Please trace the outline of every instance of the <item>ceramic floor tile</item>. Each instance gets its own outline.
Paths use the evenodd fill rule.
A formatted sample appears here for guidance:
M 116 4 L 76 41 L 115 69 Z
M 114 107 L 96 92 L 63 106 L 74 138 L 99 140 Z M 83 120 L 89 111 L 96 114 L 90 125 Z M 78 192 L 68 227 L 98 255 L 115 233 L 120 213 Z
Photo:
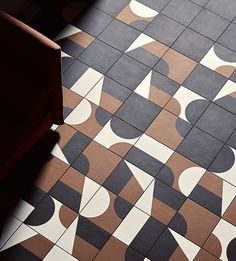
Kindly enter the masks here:
M 128 49 L 128 48 L 137 37 L 139 36 L 140 32 L 137 30 L 120 21 L 116 19 L 114 19 L 105 29 L 99 36 L 98 39 L 102 41 L 123 52 Z M 115 34 L 113 33 L 116 32 Z
M 236 5 L 234 0 L 224 0 L 220 1 L 214 0 L 210 0 L 206 6 L 206 8 L 226 18 L 226 19 L 233 20 L 235 16 L 236 10 Z
M 194 127 L 189 133 L 179 147 L 178 146 L 177 152 L 181 153 L 181 154 L 190 159 L 204 168 L 210 167 L 209 166 L 223 146 L 223 143 L 220 141 L 211 136 L 197 128 Z
M 208 252 L 202 249 L 201 249 L 196 256 L 194 260 L 198 261 L 202 260 L 209 261 L 219 261 L 218 257 L 217 259 L 214 255 L 212 255 Z
M 179 86 L 180 85 L 164 76 L 159 73 L 152 70 L 149 73 L 137 87 L 134 92 L 147 99 L 151 101 L 161 107 L 164 107 L 171 98 L 179 88 Z
M 84 134 L 91 138 L 94 138 L 97 134 L 109 120 L 112 116 L 110 113 L 99 107 L 86 99 L 83 99 L 74 109 L 65 119 L 65 123 L 66 123 L 79 131 Z
M 185 28 L 186 27 L 182 25 L 166 16 L 162 14 L 159 14 L 151 23 L 145 30 L 144 33 L 167 45 L 167 46 L 171 46 L 184 30 Z M 162 30 L 164 26 L 165 30 Z
M 126 55 L 123 55 L 113 66 L 107 73 L 107 76 L 118 82 L 126 87 L 131 90 L 134 90 L 143 79 L 148 73 L 151 70 L 146 66 L 144 65 L 130 57 Z
M 132 205 L 126 201 L 103 187 L 102 186 L 85 207 L 80 213 L 81 216 L 85 217 L 94 224 L 95 224 L 109 233 L 112 234 L 126 216 L 131 209 Z
M 156 117 L 152 123 L 148 128 L 145 133 L 147 134 L 156 140 L 160 142 L 174 150 L 176 149 L 190 130 L 191 129 L 191 125 L 187 123 L 183 120 L 179 118 L 165 110 L 162 110 L 160 114 Z
M 94 41 L 94 37 L 93 37 L 87 33 L 84 32 L 78 28 L 70 24 L 69 24 L 58 34 L 54 40 L 61 47 L 62 51 L 63 51 L 68 54 L 75 58 L 76 58 Z
M 88 94 L 85 98 L 100 107 L 111 113 L 115 113 L 131 93 L 131 91 L 120 84 L 112 80 L 106 76 L 104 76 L 94 87 Z
M 112 0 L 98 0 L 92 5 L 99 9 L 105 12 L 110 15 L 115 16 L 128 4 L 130 0 L 125 0 L 115 1 L 115 2 Z
M 203 130 L 208 133 L 224 142 L 226 142 L 236 128 L 236 117 L 235 115 L 216 105 L 212 104 L 211 104 L 202 115 L 201 117 L 196 124 L 196 128 L 197 127 Z
M 191 59 L 187 57 L 172 49 L 169 49 L 162 58 L 157 64 L 154 68 L 157 71 L 163 74 L 169 78 L 181 84 L 184 82 L 184 81 L 197 65 L 197 63 Z
M 88 7 L 90 8 L 85 9 L 82 14 L 81 13 L 78 17 L 73 20 L 72 24 L 77 27 L 95 37 L 97 37 L 113 19 L 114 18 L 107 14 L 102 11 L 98 10 L 99 9 Z
M 218 40 L 219 43 L 234 51 L 235 53 L 236 51 L 235 37 L 236 29 L 236 24 L 232 23 L 231 23 L 227 29 L 226 29 L 222 35 Z
M 98 134 L 95 138 L 94 140 L 117 154 L 122 157 L 126 155 L 127 153 L 138 139 L 141 135 L 141 131 L 133 127 L 132 126 L 116 117 L 113 117 L 103 128 Z
M 235 72 L 231 75 L 230 79 L 235 82 L 236 82 L 236 71 L 233 71 Z
M 170 0 L 162 0 L 158 1 L 152 0 L 139 0 L 137 1 L 145 5 L 150 7 L 155 10 L 160 11 L 166 6 L 169 1 Z
M 200 64 L 193 70 L 193 71 L 185 81 L 183 84 L 184 86 L 202 96 L 210 100 L 212 100 L 219 92 L 225 83 L 226 83 L 227 79 L 226 77 L 222 76 L 215 72 Z
M 171 188 L 158 180 L 154 180 L 145 191 L 135 205 L 138 208 L 150 215 L 164 224 L 168 225 L 169 223 L 186 199 L 184 195 Z
M 103 184 L 107 178 L 111 175 L 112 171 L 114 170 L 121 160 L 121 158 L 106 148 L 99 144 L 94 141 L 92 141 L 89 145 L 76 160 L 72 165 L 73 167 L 88 177 L 100 184 Z
M 236 227 L 222 219 L 221 219 L 204 245 L 203 248 L 221 260 L 230 260 L 234 258 L 235 254 L 235 250 L 234 245 L 236 234 Z
M 69 66 L 72 65 L 72 64 L 75 60 L 73 57 L 66 53 L 62 51 L 61 52 L 61 62 L 62 72 L 63 72 L 67 69 L 68 69 Z
M 170 223 L 169 227 L 175 231 L 188 239 L 197 245 L 201 247 L 211 233 L 214 228 L 217 224 L 219 222 L 220 218 L 206 209 L 189 199 L 187 199 Z M 201 233 L 198 233 L 200 229 Z
M 121 55 L 122 53 L 108 45 L 103 42 L 99 40 L 95 40 L 78 58 L 81 61 L 85 63 L 98 71 L 102 73 L 106 73 L 109 69 L 118 59 Z
M 196 260 L 194 259 L 200 251 L 200 247 L 195 244 L 184 237 L 177 233 L 173 230 L 169 228 L 167 228 L 163 233 L 161 236 L 154 245 L 150 252 L 149 252 L 147 257 L 154 261 L 157 256 L 162 260 Z
M 167 5 L 161 12 L 169 17 L 186 26 L 194 19 L 201 9 L 201 7 L 187 0 L 171 0 Z
M 211 0 L 191 0 L 191 2 L 195 3 L 203 7 Z
M 107 242 L 111 235 L 97 226 L 89 220 L 84 217 L 78 216 L 57 243 L 58 246 L 64 249 L 68 253 L 77 259 L 83 261 L 89 261 L 94 259 L 94 258 Z
M 151 102 L 139 95 L 133 92 L 123 104 L 120 109 L 116 112 L 116 116 L 123 120 L 142 131 L 145 131 L 147 128 L 158 114 L 160 113 L 161 109 L 160 107 Z M 139 117 L 136 117 L 138 113 Z
M 229 21 L 205 9 L 203 9 L 193 21 L 190 25 L 189 27 L 194 30 L 211 39 L 215 41 L 216 41 L 226 28 L 229 24 Z
M 172 46 L 172 48 L 178 51 L 192 59 L 198 62 L 202 59 L 211 47 L 213 46 L 214 42 L 211 40 L 188 28 L 187 28 L 176 41 Z
M 166 164 L 157 175 L 156 178 L 161 181 L 170 186 L 174 189 L 180 192 L 187 197 L 188 197 L 206 171 L 205 169 L 199 166 L 195 163 L 191 161 L 183 156 L 175 152 L 170 158 L 167 162 Z
M 144 260 L 144 256 L 139 253 L 132 248 L 128 246 L 119 240 L 112 236 L 107 242 L 100 252 L 99 253 L 95 258 L 94 260 L 97 261 L 112 260 L 116 261 L 125 260 L 131 260 L 142 261 Z
M 123 160 L 120 163 L 112 173 L 107 179 L 103 185 L 103 186 L 119 196 L 132 204 L 135 204 L 136 202 L 140 197 L 146 189 L 153 179 L 153 177 L 148 174 L 127 161 Z
M 223 216 L 223 219 L 235 226 L 236 226 L 236 219 L 234 213 L 235 213 L 236 205 L 236 199 L 234 196 L 234 198 L 227 209 L 226 210 Z
M 234 132 L 227 142 L 227 146 L 228 144 L 231 148 L 236 149 L 236 131 L 234 131 Z
M 63 250 L 55 245 L 50 251 L 44 259 L 46 261 L 52 261 L 56 259 L 56 260 L 61 261 L 65 260 L 70 261 L 76 261 L 77 259 L 73 257 Z
M 125 23 L 141 31 L 144 30 L 147 25 L 158 15 L 157 11 L 143 4 L 136 0 L 131 0 L 129 4 L 118 14 L 116 18 Z
M 210 102 L 204 98 L 197 94 L 191 91 L 186 88 L 181 86 L 178 90 L 170 100 L 165 107 L 165 109 L 184 120 L 194 125 L 201 115 L 206 109 L 209 106 Z
M 236 53 L 221 45 L 217 43 L 214 44 L 214 45 L 203 58 L 200 63 L 224 76 L 229 78 L 235 70 L 236 66 Z

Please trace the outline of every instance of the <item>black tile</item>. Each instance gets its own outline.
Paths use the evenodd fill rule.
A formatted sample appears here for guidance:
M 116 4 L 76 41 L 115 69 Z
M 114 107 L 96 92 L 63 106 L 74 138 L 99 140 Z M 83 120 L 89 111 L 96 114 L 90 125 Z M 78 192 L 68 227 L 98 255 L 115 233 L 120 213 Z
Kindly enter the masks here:
M 112 67 L 107 73 L 107 76 L 118 82 L 131 90 L 134 90 L 142 80 L 143 80 L 150 70 L 148 67 L 142 64 L 130 57 L 126 55 L 123 55 Z
M 122 54 L 121 52 L 113 48 L 99 40 L 95 40 L 78 58 L 79 60 L 83 62 L 102 73 L 106 73 L 109 68 L 117 61 Z
M 71 23 L 80 29 L 96 37 L 101 33 L 104 29 L 113 19 L 114 18 L 107 14 L 102 11 L 98 10 L 99 9 L 89 7 L 89 8 L 86 9 Z
M 185 26 L 182 25 L 178 23 L 164 15 L 160 14 L 158 14 L 158 15 L 152 22 L 145 30 L 144 33 L 169 46 L 171 46 L 174 42 L 180 35 L 185 29 Z M 164 30 L 162 29 L 165 28 Z
M 211 136 L 197 128 L 194 127 L 189 133 L 184 140 L 180 145 L 176 151 L 180 153 L 194 162 L 205 168 L 207 168 L 214 159 L 218 152 L 219 152 L 223 145 L 224 144 L 220 141 Z
M 197 127 L 201 129 L 215 137 L 225 142 L 230 136 L 235 129 L 236 127 L 236 116 L 233 114 L 218 106 L 214 104 L 211 104 L 203 114 L 196 124 Z
M 190 25 L 189 27 L 194 30 L 213 40 L 217 40 L 218 38 L 223 32 L 229 24 L 229 21 L 205 9 L 203 9 L 193 21 Z
M 232 20 L 233 20 L 236 14 L 236 4 L 235 0 L 210 0 L 206 6 L 207 9 L 222 16 L 227 19 Z
M 236 25 L 235 23 L 231 23 L 229 26 L 222 35 L 219 39 L 218 42 L 223 45 L 227 47 L 235 52 L 236 52 L 236 43 L 235 39 L 236 31 Z M 235 5 L 236 7 L 236 3 L 235 1 Z
M 147 128 L 158 114 L 161 110 L 161 108 L 155 104 L 135 93 L 132 93 L 116 113 L 116 116 L 127 122 L 137 128 L 143 131 L 145 131 Z
M 72 57 L 64 56 L 61 58 L 62 66 L 62 72 L 64 72 L 74 63 L 75 59 Z
M 213 41 L 207 38 L 192 30 L 187 28 L 183 33 L 176 41 L 173 45 L 172 47 L 176 50 L 189 57 L 194 60 L 199 62 L 213 45 L 214 43 Z
M 121 0 L 117 1 L 111 0 L 95 0 L 93 6 L 94 6 L 99 9 L 105 12 L 110 15 L 115 16 L 131 1 L 129 0 Z
M 193 70 L 193 71 L 183 84 L 184 86 L 202 96 L 210 100 L 214 100 L 213 99 L 217 94 L 223 86 L 227 80 L 228 79 L 200 64 Z
M 199 12 L 201 9 L 201 7 L 187 0 L 171 0 L 168 4 L 162 11 L 162 13 L 186 26 L 190 23 Z
M 128 48 L 138 36 L 140 33 L 139 31 L 120 21 L 116 19 L 112 21 L 112 23 L 99 35 L 98 39 L 102 40 L 103 41 L 117 49 L 121 51 L 126 51 Z

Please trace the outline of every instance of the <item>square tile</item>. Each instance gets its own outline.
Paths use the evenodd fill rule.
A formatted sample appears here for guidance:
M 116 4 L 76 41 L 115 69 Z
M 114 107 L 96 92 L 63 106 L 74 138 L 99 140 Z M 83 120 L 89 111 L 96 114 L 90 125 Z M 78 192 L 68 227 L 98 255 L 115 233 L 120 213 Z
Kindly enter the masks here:
M 72 165 L 72 167 L 76 169 L 91 179 L 102 185 L 105 181 L 111 174 L 120 162 L 121 160 L 122 159 L 111 151 L 105 148 L 101 145 L 97 143 L 93 140 L 91 143 L 82 153 L 76 160 Z
M 202 249 L 201 249 L 196 256 L 195 259 L 197 261 L 205 260 L 206 261 L 217 261 L 220 260 L 213 255 L 206 251 Z
M 134 58 L 144 64 L 150 67 L 153 67 L 157 62 L 164 54 L 168 49 L 168 47 L 143 33 L 130 45 L 130 47 L 124 52 L 128 55 Z
M 161 260 L 194 260 L 200 249 L 200 247 L 195 244 L 184 237 L 177 233 L 173 230 L 169 228 L 166 228 L 164 232 L 163 232 L 161 236 L 154 245 L 151 250 L 146 257 L 154 261 L 157 255 Z M 202 259 L 205 261 L 208 261 L 206 260 Z
M 137 128 L 143 131 L 145 131 L 148 126 L 149 126 L 156 116 L 160 113 L 161 109 L 160 107 L 151 102 L 139 95 L 135 93 L 132 93 L 116 113 L 116 116 Z M 136 117 L 138 113 L 139 117 Z
M 206 109 L 206 110 L 196 124 L 196 128 L 197 127 L 203 130 L 208 133 L 224 142 L 228 141 L 227 140 L 231 135 L 235 129 L 236 127 L 236 117 L 235 115 L 216 105 L 212 104 Z
M 162 58 L 153 69 L 163 74 L 169 78 L 181 84 L 184 82 L 184 81 L 197 65 L 197 62 L 196 62 L 189 58 L 172 49 L 169 49 Z
M 220 15 L 229 20 L 233 20 L 235 16 L 236 10 L 236 4 L 234 0 L 224 0 L 220 1 L 214 0 L 210 0 L 206 6 L 207 9 L 211 11 Z
M 112 116 L 111 114 L 100 107 L 99 107 L 86 99 L 83 99 L 67 117 L 66 116 L 65 123 L 67 124 L 91 138 L 94 138 L 97 134 L 109 120 Z
M 84 10 L 79 16 L 72 21 L 72 24 L 77 27 L 95 37 L 97 37 L 113 19 L 113 17 L 95 8 L 93 8 L 89 7 Z
M 214 45 L 203 58 L 200 63 L 211 69 L 224 76 L 228 78 L 232 75 L 236 68 L 236 53 L 229 49 L 217 43 L 214 44 Z
M 227 221 L 235 226 L 236 226 L 236 218 L 234 214 L 236 209 L 236 198 L 234 198 L 232 202 L 231 202 L 229 206 L 226 210 L 223 216 L 223 219 Z
M 105 29 L 99 36 L 98 39 L 99 39 L 117 49 L 121 51 L 123 51 L 127 50 L 134 40 L 139 36 L 140 32 L 137 30 L 120 21 L 116 19 L 114 19 Z
M 181 193 L 187 197 L 188 197 L 206 171 L 206 170 L 195 163 L 191 161 L 185 157 L 175 152 L 170 158 L 167 162 L 166 164 L 161 170 L 156 177 L 159 180 L 168 185 L 177 191 L 181 192 Z
M 207 38 L 192 30 L 187 28 L 183 33 L 176 41 L 173 45 L 172 48 L 180 52 L 194 60 L 199 62 L 213 45 L 214 43 L 213 41 Z
M 106 76 L 104 76 L 94 87 L 89 93 L 86 97 L 86 99 L 92 102 L 98 106 L 99 106 L 109 112 L 114 114 L 128 97 L 131 93 L 132 91 L 126 88 L 120 84 L 112 80 Z
M 143 79 L 148 73 L 150 70 L 148 67 L 142 64 L 130 57 L 126 55 L 122 55 L 122 56 L 113 66 L 107 73 L 107 76 L 118 82 L 126 87 L 131 90 L 134 90 Z
M 190 195 L 189 198 L 193 200 L 202 206 L 215 214 L 220 217 L 223 216 L 233 200 L 236 194 L 236 188 L 214 174 L 210 173 L 211 172 L 206 172 L 193 190 Z
M 107 179 L 103 185 L 103 186 L 119 196 L 132 204 L 135 204 L 136 202 L 140 197 L 154 178 L 142 170 L 125 160 L 122 160 L 118 166 L 116 167 L 112 173 Z
M 235 82 L 236 82 L 236 69 L 232 75 L 231 75 L 230 79 Z
M 144 33 L 167 45 L 167 46 L 171 46 L 174 42 L 180 35 L 185 29 L 185 26 L 182 25 L 175 21 L 160 13 L 151 23 L 144 31 Z M 165 30 L 162 29 L 165 28 Z
M 136 0 L 139 2 L 147 6 L 148 6 L 153 9 L 157 11 L 161 11 L 166 5 L 169 1 L 170 0 L 162 0 L 158 1 L 154 0 Z
M 224 32 L 218 40 L 219 43 L 227 47 L 235 52 L 236 52 L 235 33 L 236 35 L 236 25 L 235 23 L 231 23 L 229 26 Z M 235 6 L 236 8 L 236 3 Z
M 189 0 L 192 1 L 194 3 L 195 3 L 203 7 L 211 0 Z
M 147 99 L 151 101 L 161 107 L 164 107 L 178 89 L 180 85 L 159 73 L 153 70 L 143 79 L 143 80 L 137 87 L 134 92 Z
M 118 1 L 108 0 L 98 0 L 92 5 L 95 7 L 99 9 L 112 16 L 116 16 L 129 2 L 129 0 L 122 0 Z
M 78 260 L 76 259 L 72 256 L 67 253 L 67 252 L 63 250 L 59 247 L 55 245 L 54 246 L 53 248 L 52 248 L 44 259 L 46 261 L 52 261 L 56 259 L 59 261 L 67 260 L 68 261 L 74 261 Z
M 143 31 L 150 22 L 158 15 L 157 11 L 135 0 L 131 0 L 129 4 L 118 14 L 116 18 L 125 23 L 141 31 Z
M 180 145 L 176 151 L 180 153 L 194 162 L 205 168 L 209 167 L 210 164 L 214 159 L 220 150 L 223 146 L 223 143 L 202 131 L 194 127 L 186 137 L 182 143 Z
M 205 9 L 203 9 L 192 22 L 189 26 L 190 28 L 207 37 L 211 39 L 216 41 L 218 38 L 223 32 L 229 24 L 229 21 Z
M 169 101 L 165 107 L 165 109 L 184 120 L 194 125 L 201 115 L 206 109 L 209 106 L 210 102 L 204 98 L 197 94 L 191 91 L 186 88 L 181 86 L 171 99 Z
M 118 60 L 122 53 L 106 44 L 99 40 L 95 40 L 78 58 L 81 61 L 92 67 L 102 73 L 106 73 L 113 64 Z
M 193 70 L 193 71 L 185 81 L 183 84 L 185 87 L 210 100 L 214 100 L 213 99 L 218 93 L 226 82 L 227 78 L 215 72 L 200 64 Z
M 174 150 L 176 149 L 190 130 L 191 129 L 191 125 L 185 121 L 180 118 L 179 118 L 165 110 L 162 110 L 159 115 L 155 118 L 151 125 L 148 128 L 145 133 L 167 146 Z
M 199 246 L 202 246 L 220 219 L 220 218 L 191 200 L 187 199 L 176 215 L 172 220 L 169 227 Z M 201 231 L 201 233 L 198 232 Z
M 187 0 L 171 0 L 167 5 L 162 11 L 162 13 L 173 19 L 182 24 L 186 26 L 188 26 L 190 22 L 194 19 L 201 9 L 201 7 L 200 7 L 192 2 L 191 2 Z
M 75 60 L 76 59 L 62 51 L 61 52 L 61 65 L 62 69 L 61 67 L 62 73 L 63 73 L 68 69 L 70 65 L 72 65 Z
M 235 130 L 227 142 L 228 145 L 232 148 L 236 149 L 236 132 Z
M 133 127 L 132 126 L 116 117 L 113 117 L 103 128 L 94 139 L 97 142 L 122 157 L 125 156 L 141 135 L 142 133 L 141 131 Z
M 206 250 L 221 260 L 229 260 L 235 257 L 235 248 L 233 247 L 236 235 L 236 227 L 222 219 L 221 219 L 205 243 L 203 247 Z
M 171 220 L 187 198 L 184 195 L 171 188 L 165 184 L 158 180 L 154 180 L 145 191 L 135 205 L 135 206 L 153 217 L 167 226 Z M 149 196 L 152 195 L 152 197 Z M 151 204 L 151 210 L 150 206 Z

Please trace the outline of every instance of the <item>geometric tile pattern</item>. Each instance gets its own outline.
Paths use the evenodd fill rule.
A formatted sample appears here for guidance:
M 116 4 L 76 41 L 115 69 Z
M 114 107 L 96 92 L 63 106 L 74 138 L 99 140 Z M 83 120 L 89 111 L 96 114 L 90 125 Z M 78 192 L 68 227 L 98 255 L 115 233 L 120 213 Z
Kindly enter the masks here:
M 54 8 L 64 2 L 68 2 L 60 15 L 66 25 L 52 37 L 62 48 L 63 99 L 65 125 L 52 127 L 60 134 L 60 139 L 51 152 L 51 156 L 41 169 L 27 194 L 24 182 L 0 189 L 1 203 L 0 212 L 8 210 L 13 202 L 15 207 L 3 229 L 0 240 L 0 259 L 5 261 L 32 260 L 61 261 L 152 260 L 212 260 L 235 260 L 236 224 L 235 212 L 236 208 L 236 70 L 235 24 L 236 4 L 234 0 L 118 0 L 99 0 L 84 4 L 84 9 L 78 14 L 81 4 L 71 0 L 53 4 Z M 33 25 L 44 26 L 48 14 L 42 11 L 47 1 L 35 1 L 24 10 L 23 15 Z M 33 177 L 34 168 L 22 170 Z M 53 23 L 46 23 L 50 32 L 53 27 Z M 33 166 L 38 159 L 28 165 Z

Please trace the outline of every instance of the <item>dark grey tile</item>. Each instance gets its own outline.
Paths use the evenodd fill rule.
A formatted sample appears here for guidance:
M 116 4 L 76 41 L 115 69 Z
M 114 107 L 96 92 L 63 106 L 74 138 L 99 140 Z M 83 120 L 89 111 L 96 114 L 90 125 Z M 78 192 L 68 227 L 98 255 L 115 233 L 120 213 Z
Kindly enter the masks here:
M 121 52 L 115 49 L 99 40 L 95 40 L 78 58 L 79 60 L 83 62 L 102 73 L 106 73 L 109 69 L 119 58 L 122 54 Z
M 86 9 L 71 23 L 80 29 L 96 37 L 101 33 L 104 29 L 113 19 L 111 16 L 95 8 L 90 7 Z
M 152 22 L 145 30 L 144 33 L 169 46 L 171 46 L 184 30 L 185 28 L 186 27 L 178 23 L 164 15 L 160 14 L 158 14 L 158 15 Z
M 112 21 L 112 23 L 99 35 L 98 39 L 99 39 L 116 48 L 121 51 L 126 51 L 128 48 L 139 35 L 140 33 L 139 31 L 120 21 L 116 19 Z
M 201 7 L 187 0 L 171 0 L 168 4 L 161 12 L 171 18 L 177 21 L 186 26 L 189 25 L 189 24 L 199 12 L 201 9 Z
M 233 114 L 218 106 L 214 104 L 211 104 L 203 114 L 196 124 L 196 128 L 197 127 L 201 129 L 224 142 L 228 139 L 235 129 L 236 127 L 236 116 Z
M 107 76 L 118 82 L 131 90 L 134 90 L 142 80 L 143 80 L 150 70 L 148 67 L 142 64 L 130 57 L 124 54 L 112 67 L 107 73 Z
M 116 116 L 127 122 L 133 126 L 143 131 L 145 131 L 147 128 L 158 114 L 161 110 L 161 108 L 155 104 L 135 93 L 132 93 L 116 113 Z
M 205 9 L 204 8 L 192 22 L 189 26 L 189 27 L 198 32 L 211 39 L 216 41 L 218 38 L 223 32 L 229 24 L 229 21 L 220 16 L 217 15 Z
M 161 0 L 155 1 L 157 0 L 136 0 L 139 2 L 157 11 L 161 11 L 168 3 L 171 0 Z
M 219 39 L 218 42 L 223 45 L 236 52 L 236 42 L 235 38 L 236 34 L 236 25 L 235 23 L 231 23 L 229 26 L 222 35 Z M 235 3 L 236 5 L 236 2 Z
M 212 46 L 214 43 L 213 41 L 207 38 L 192 30 L 187 28 L 183 33 L 172 46 L 173 48 L 174 49 L 180 52 L 194 60 L 199 62 L 205 55 Z
M 177 152 L 178 152 L 191 160 L 196 163 L 205 168 L 208 168 L 212 161 L 213 161 L 217 154 L 223 146 L 223 142 L 220 141 L 211 136 L 199 129 L 194 127 L 189 133 L 179 147 L 178 146 Z
M 232 20 L 233 20 L 236 15 L 236 1 L 234 0 L 210 0 L 206 6 L 207 9 L 216 13 L 222 16 L 227 19 Z
M 95 0 L 93 6 L 94 6 L 99 9 L 105 12 L 110 15 L 115 16 L 131 1 L 129 0 L 121 0 L 117 1 L 111 0 Z
M 203 7 L 211 0 L 190 0 L 190 1 Z
M 202 96 L 210 100 L 212 100 L 217 94 L 226 82 L 227 78 L 219 74 L 200 64 L 193 70 L 193 71 L 183 84 L 184 86 Z
M 236 149 L 236 131 L 234 131 L 234 132 L 231 136 L 227 142 L 228 145 L 233 148 Z
M 235 82 L 236 82 L 236 69 L 232 75 L 231 75 L 230 79 Z

